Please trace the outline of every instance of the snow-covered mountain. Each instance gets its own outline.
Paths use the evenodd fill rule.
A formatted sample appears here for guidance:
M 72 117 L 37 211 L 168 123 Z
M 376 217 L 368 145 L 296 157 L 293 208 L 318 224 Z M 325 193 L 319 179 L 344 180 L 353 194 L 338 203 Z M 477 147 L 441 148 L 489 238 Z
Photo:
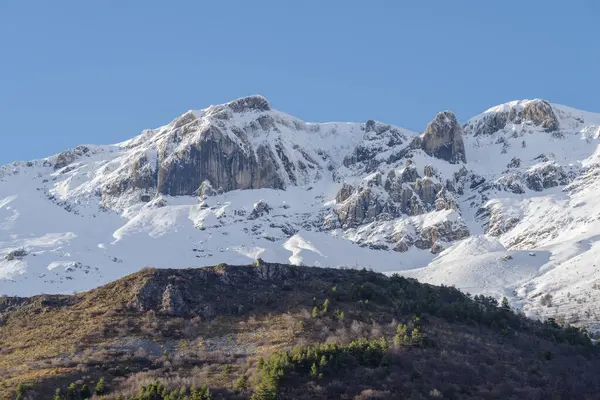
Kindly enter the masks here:
M 308 123 L 274 109 L 264 97 L 252 96 L 186 113 L 161 128 L 145 131 L 127 142 L 104 146 L 85 145 L 42 160 L 9 163 L 0 169 L 0 294 L 17 295 L 70 292 L 92 288 L 147 266 L 184 268 L 221 263 L 242 264 L 261 258 L 269 261 L 322 266 L 369 267 L 385 273 L 398 272 L 430 283 L 454 285 L 474 294 L 505 295 L 528 313 L 562 318 L 575 323 L 600 322 L 600 265 L 596 265 L 600 255 L 600 202 L 596 195 L 600 190 L 600 116 L 539 100 L 515 101 L 491 108 L 461 126 L 451 111 L 440 112 L 421 134 L 372 120 L 365 123 Z

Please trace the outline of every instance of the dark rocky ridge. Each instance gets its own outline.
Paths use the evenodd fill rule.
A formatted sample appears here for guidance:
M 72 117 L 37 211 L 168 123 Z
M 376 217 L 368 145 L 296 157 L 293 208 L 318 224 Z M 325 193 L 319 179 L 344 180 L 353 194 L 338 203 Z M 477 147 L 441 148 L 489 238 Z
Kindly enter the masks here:
M 197 269 L 143 270 L 92 291 L 70 296 L 46 296 L 0 299 L 0 372 L 0 399 L 14 399 L 17 384 L 27 382 L 27 396 L 37 399 L 52 399 L 57 387 L 64 393 L 72 381 L 93 387 L 100 377 L 106 380 L 106 399 L 133 398 L 140 386 L 158 378 L 186 388 L 208 384 L 215 399 L 249 399 L 259 391 L 260 365 L 295 346 L 309 346 L 310 351 L 321 346 L 345 346 L 358 339 L 385 344 L 385 362 L 369 365 L 373 351 L 344 363 L 337 369 L 324 368 L 331 357 L 319 364 L 323 376 L 310 375 L 310 365 L 287 374 L 275 388 L 278 398 L 310 399 L 333 398 L 365 399 L 369 398 L 394 399 L 407 393 L 409 398 L 558 398 L 593 398 L 600 388 L 595 372 L 599 366 L 598 349 L 583 330 L 560 326 L 553 321 L 544 323 L 524 318 L 490 297 L 464 295 L 453 287 L 437 287 L 397 276 L 389 277 L 369 271 L 302 267 L 258 262 L 253 266 L 219 266 Z M 245 374 L 249 386 L 237 391 L 232 381 Z M 407 334 L 397 338 L 405 323 Z
M 259 111 L 270 111 L 271 107 L 267 99 L 262 96 L 258 95 L 253 95 L 245 97 L 232 101 L 226 105 L 234 112 Z
M 216 266 L 192 269 L 145 269 L 99 288 L 83 294 L 70 296 L 64 295 L 43 295 L 26 298 L 16 297 L 0 297 L 0 319 L 11 314 L 27 312 L 42 308 L 59 308 L 75 306 L 81 306 L 83 301 L 90 305 L 99 302 L 103 304 L 107 301 L 116 303 L 123 302 L 129 310 L 144 313 L 151 310 L 159 314 L 190 317 L 199 316 L 209 321 L 217 316 L 236 316 L 248 314 L 252 310 L 268 307 L 271 312 L 285 312 L 289 300 L 294 302 L 294 293 L 309 290 L 315 282 L 326 282 L 333 284 L 350 279 L 359 279 L 366 272 L 342 269 L 299 266 L 264 262 L 259 260 L 253 265 L 237 266 L 222 264 Z M 383 275 L 370 272 L 369 274 L 386 279 Z

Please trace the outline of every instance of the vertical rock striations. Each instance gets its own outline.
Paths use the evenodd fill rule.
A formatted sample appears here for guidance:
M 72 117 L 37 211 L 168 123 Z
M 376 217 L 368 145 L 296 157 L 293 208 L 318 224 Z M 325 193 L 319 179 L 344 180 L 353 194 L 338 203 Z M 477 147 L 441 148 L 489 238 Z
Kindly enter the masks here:
M 449 111 L 444 111 L 437 114 L 433 121 L 429 123 L 425 131 L 420 139 L 420 146 L 428 155 L 448 161 L 452 164 L 465 163 L 466 161 L 465 148 L 462 136 L 462 129 L 454 113 Z

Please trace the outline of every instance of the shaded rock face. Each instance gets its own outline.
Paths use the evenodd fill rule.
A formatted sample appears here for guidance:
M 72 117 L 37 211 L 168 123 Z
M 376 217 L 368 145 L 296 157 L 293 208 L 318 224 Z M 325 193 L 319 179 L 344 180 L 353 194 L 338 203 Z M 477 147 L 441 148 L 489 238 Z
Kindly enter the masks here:
M 423 203 L 413 188 L 409 186 L 394 184 L 392 184 L 390 191 L 390 195 L 392 200 L 399 204 L 400 211 L 406 215 L 417 215 L 421 214 L 425 211 Z
M 478 209 L 475 215 L 475 220 L 480 223 L 481 223 L 486 233 L 492 236 L 499 236 L 515 227 L 520 221 L 520 215 L 513 214 L 510 211 L 504 210 L 496 204 L 487 204 Z
M 248 219 L 256 219 L 271 212 L 272 211 L 272 207 L 263 200 L 261 200 L 255 204 L 252 212 L 249 216 Z
M 342 226 L 346 228 L 352 227 L 356 227 L 364 223 L 371 222 L 378 218 L 384 219 L 388 219 L 397 215 L 397 211 L 393 204 L 381 198 L 370 188 L 359 188 L 357 192 L 337 209 L 336 213 Z
M 214 196 L 217 192 L 212 186 L 208 180 L 207 180 L 203 182 L 202 183 L 199 188 L 197 193 L 200 198 L 204 199 L 208 197 Z
M 378 220 L 387 220 L 399 217 L 403 214 L 409 216 L 419 215 L 430 211 L 456 209 L 457 205 L 456 201 L 443 184 L 432 179 L 435 173 L 430 165 L 424 168 L 425 177 L 421 179 L 414 165 L 409 164 L 397 172 L 393 170 L 389 172 L 384 183 L 380 173 L 361 187 L 355 188 L 345 183 L 336 196 L 338 206 L 335 211 L 339 220 L 341 228 L 350 228 Z
M 579 167 L 571 165 L 567 166 L 563 166 L 553 161 L 548 161 L 537 164 L 525 171 L 516 169 L 521 165 L 520 159 L 515 157 L 511 161 L 506 167 L 510 168 L 494 181 L 486 182 L 484 178 L 476 175 L 469 172 L 466 176 L 457 179 L 457 192 L 461 192 L 467 186 L 472 189 L 476 189 L 478 193 L 487 199 L 487 194 L 490 190 L 497 191 L 504 191 L 516 194 L 521 194 L 526 193 L 526 189 L 538 192 L 555 187 L 569 185 L 580 175 L 581 171 Z M 479 212 L 483 214 L 485 212 L 482 208 Z M 505 229 L 501 229 L 500 233 L 504 233 Z M 485 219 L 479 219 L 485 223 Z
M 464 128 L 465 134 L 473 134 L 473 136 L 490 135 L 505 128 L 508 123 L 516 118 L 516 110 L 511 108 L 511 111 L 507 113 L 506 112 L 490 113 L 485 115 L 476 123 L 467 123 Z
M 550 104 L 544 100 L 534 101 L 527 104 L 520 113 L 519 117 L 524 120 L 533 122 L 534 125 L 539 126 L 549 131 L 556 131 L 559 127 L 559 122 Z
M 342 203 L 346 200 L 351 196 L 355 189 L 353 186 L 346 183 L 344 183 L 342 187 L 338 192 L 336 195 L 336 200 L 337 204 Z
M 178 118 L 174 121 L 173 122 L 173 128 L 176 129 L 180 128 L 196 120 L 197 120 L 197 118 L 194 114 L 194 113 L 190 111 L 184 114 Z
M 150 194 L 155 194 L 156 184 L 156 175 L 153 167 L 148 161 L 146 155 L 140 155 L 129 167 L 128 173 L 122 175 L 120 180 L 112 181 L 107 182 L 102 188 L 102 194 L 109 196 L 118 196 L 118 195 L 131 190 L 142 190 L 146 192 L 145 195 L 150 197 Z
M 559 120 L 552 107 L 546 100 L 534 100 L 527 103 L 523 108 L 513 107 L 506 111 L 492 112 L 486 113 L 479 119 L 474 122 L 467 123 L 464 128 L 465 134 L 476 136 L 485 135 L 490 135 L 505 128 L 509 124 L 523 124 L 528 123 L 542 128 L 549 132 L 553 132 L 559 130 Z
M 429 123 L 423 135 L 420 139 L 420 146 L 428 155 L 445 160 L 453 164 L 457 164 L 461 162 L 466 162 L 465 148 L 462 136 L 462 129 L 454 113 L 447 110 L 436 115 L 433 121 Z
M 193 194 L 204 181 L 208 181 L 214 187 L 222 187 L 225 191 L 268 187 L 281 189 L 285 186 L 277 173 L 273 158 L 268 148 L 258 147 L 255 158 L 249 146 L 244 149 L 222 134 L 218 127 L 211 125 L 202 133 L 200 142 L 189 147 L 185 153 L 175 155 L 175 158 L 168 161 L 159 163 L 157 178 L 157 189 L 159 193 L 176 196 Z
M 62 168 L 72 163 L 80 157 L 84 156 L 90 153 L 90 149 L 85 146 L 79 146 L 74 149 L 65 151 L 61 153 L 57 156 L 56 161 L 54 165 L 54 169 L 57 170 Z
M 395 243 L 394 251 L 402 252 L 406 251 L 413 246 L 420 249 L 429 249 L 432 253 L 436 254 L 442 251 L 446 248 L 448 243 L 468 237 L 470 233 L 464 221 L 453 221 L 445 220 L 433 225 L 422 227 L 414 226 L 414 234 L 406 234 L 406 232 L 400 231 L 393 235 L 392 239 Z
M 434 204 L 437 194 L 443 187 L 439 184 L 435 183 L 429 179 L 420 179 L 415 182 L 414 189 L 418 196 L 422 199 L 423 203 L 430 205 Z
M 185 301 L 181 292 L 176 286 L 172 284 L 168 284 L 163 293 L 162 297 L 161 310 L 167 314 L 178 316 L 183 316 L 187 315 L 190 311 L 188 306 Z
M 253 95 L 234 100 L 228 103 L 220 105 L 212 106 L 207 109 L 207 115 L 219 120 L 227 120 L 231 119 L 234 113 L 259 112 L 271 111 L 271 106 L 267 99 L 259 95 Z
M 160 162 L 157 175 L 157 192 L 173 196 L 184 195 L 190 195 L 197 191 L 203 182 L 208 181 L 214 187 L 221 187 L 225 191 L 240 189 L 265 188 L 283 189 L 285 185 L 278 173 L 272 151 L 267 146 L 258 146 L 255 155 L 249 145 L 241 147 L 223 134 L 218 127 L 211 125 L 202 133 L 200 142 L 189 147 L 187 151 L 166 162 Z
M 297 271 L 291 268 L 278 264 L 266 263 L 260 260 L 255 267 L 255 271 L 259 279 L 264 280 L 284 281 L 288 279 L 293 278 L 297 275 Z
M 5 312 L 7 313 L 17 309 L 22 305 L 26 303 L 28 299 L 24 297 L 14 297 L 0 296 L 0 326 L 2 325 L 1 318 Z
M 394 147 L 405 143 L 408 139 L 404 132 L 395 127 L 372 120 L 368 120 L 364 127 L 365 135 L 362 142 L 356 147 L 352 153 L 344 158 L 343 165 L 347 167 L 358 166 L 363 168 L 365 172 L 372 172 L 378 167 L 383 160 L 378 160 L 376 156 Z
M 509 163 L 507 164 L 507 168 L 519 168 L 521 165 L 521 159 L 517 157 L 513 157 Z
M 436 198 L 434 204 L 435 210 L 438 211 L 453 209 L 454 210 L 459 209 L 455 199 L 451 196 L 445 187 L 443 187 L 436 193 Z
M 420 178 L 419 174 L 416 167 L 412 164 L 408 164 L 402 171 L 399 178 L 401 183 L 410 183 L 415 181 Z M 392 170 L 388 176 L 388 180 L 393 180 L 395 177 L 395 172 Z
M 203 319 L 211 320 L 218 316 L 239 316 L 256 308 L 267 305 L 272 309 L 280 304 L 283 310 L 284 304 L 278 301 L 291 294 L 291 288 L 314 284 L 315 278 L 341 274 L 339 270 L 315 269 L 314 273 L 309 273 L 305 267 L 275 264 L 260 261 L 254 266 L 237 266 L 221 265 L 194 270 L 172 270 L 162 269 L 149 271 L 143 281 L 130 288 L 133 299 L 127 306 L 141 312 L 153 311 L 157 313 L 183 317 L 199 316 Z M 244 294 L 240 296 L 232 296 L 232 287 Z M 4 303 L 0 297 L 0 313 Z
M 226 105 L 234 112 L 261 111 L 270 111 L 271 107 L 267 99 L 262 96 L 258 95 L 252 95 L 254 96 L 249 96 L 235 100 Z
M 131 307 L 137 310 L 142 311 L 147 311 L 158 307 L 159 302 L 158 297 L 160 294 L 162 303 L 162 295 L 163 289 L 160 282 L 154 279 L 149 279 L 142 284 L 141 287 L 134 288 L 135 296 L 133 300 L 129 305 Z
M 24 249 L 16 249 L 18 250 L 13 250 L 8 253 L 5 257 L 5 260 L 10 261 L 12 261 L 16 259 L 19 260 L 23 259 L 24 257 L 28 255 L 28 252 Z
M 527 171 L 525 178 L 527 187 L 532 190 L 537 191 L 541 191 L 548 188 L 565 185 L 569 184 L 577 175 L 574 171 L 570 171 L 559 165 L 553 162 L 548 162 L 541 166 Z
M 517 194 L 521 194 L 525 193 L 525 186 L 523 183 L 523 179 L 521 173 L 510 173 L 504 175 L 494 183 L 493 187 L 498 190 L 506 191 L 511 192 Z

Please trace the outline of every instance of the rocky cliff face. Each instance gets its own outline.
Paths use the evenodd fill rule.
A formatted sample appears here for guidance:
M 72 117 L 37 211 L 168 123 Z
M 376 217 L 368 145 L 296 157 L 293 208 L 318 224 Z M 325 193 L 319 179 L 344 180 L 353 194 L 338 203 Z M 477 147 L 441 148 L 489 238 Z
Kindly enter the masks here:
M 290 185 L 303 185 L 319 181 L 323 176 L 323 169 L 332 166 L 329 156 L 317 148 L 307 147 L 303 141 L 297 144 L 294 136 L 331 136 L 336 134 L 336 126 L 324 127 L 308 124 L 272 110 L 267 100 L 260 96 L 250 96 L 223 105 L 213 106 L 204 110 L 187 112 L 169 124 L 156 130 L 148 131 L 124 144 L 128 151 L 100 169 L 100 174 L 107 175 L 94 191 L 101 195 L 107 208 L 112 208 L 124 198 L 130 198 L 134 202 L 143 199 L 147 201 L 158 195 L 181 196 L 191 196 L 200 193 L 203 184 L 221 192 L 262 188 L 283 189 Z M 66 174 L 70 169 L 80 167 L 82 159 L 96 153 L 119 152 L 118 148 L 92 150 L 84 146 L 80 146 L 73 150 L 62 153 L 55 158 L 54 169 Z M 356 123 L 356 131 L 361 130 Z
M 447 110 L 436 115 L 435 119 L 429 123 L 424 133 L 421 138 L 420 145 L 423 150 L 431 156 L 445 160 L 452 164 L 456 164 L 462 162 L 466 162 L 465 148 L 462 136 L 462 129 L 454 113 Z
M 227 191 L 241 189 L 270 188 L 281 189 L 285 188 L 285 182 L 278 172 L 278 167 L 276 157 L 269 147 L 262 145 L 254 149 L 249 145 L 248 140 L 243 132 L 239 132 L 238 137 L 242 144 L 236 142 L 225 135 L 215 126 L 208 126 L 200 134 L 200 142 L 193 143 L 183 152 L 168 155 L 164 153 L 159 156 L 156 187 L 158 193 L 174 196 L 185 195 L 193 195 L 204 181 L 208 181 L 214 187 Z

